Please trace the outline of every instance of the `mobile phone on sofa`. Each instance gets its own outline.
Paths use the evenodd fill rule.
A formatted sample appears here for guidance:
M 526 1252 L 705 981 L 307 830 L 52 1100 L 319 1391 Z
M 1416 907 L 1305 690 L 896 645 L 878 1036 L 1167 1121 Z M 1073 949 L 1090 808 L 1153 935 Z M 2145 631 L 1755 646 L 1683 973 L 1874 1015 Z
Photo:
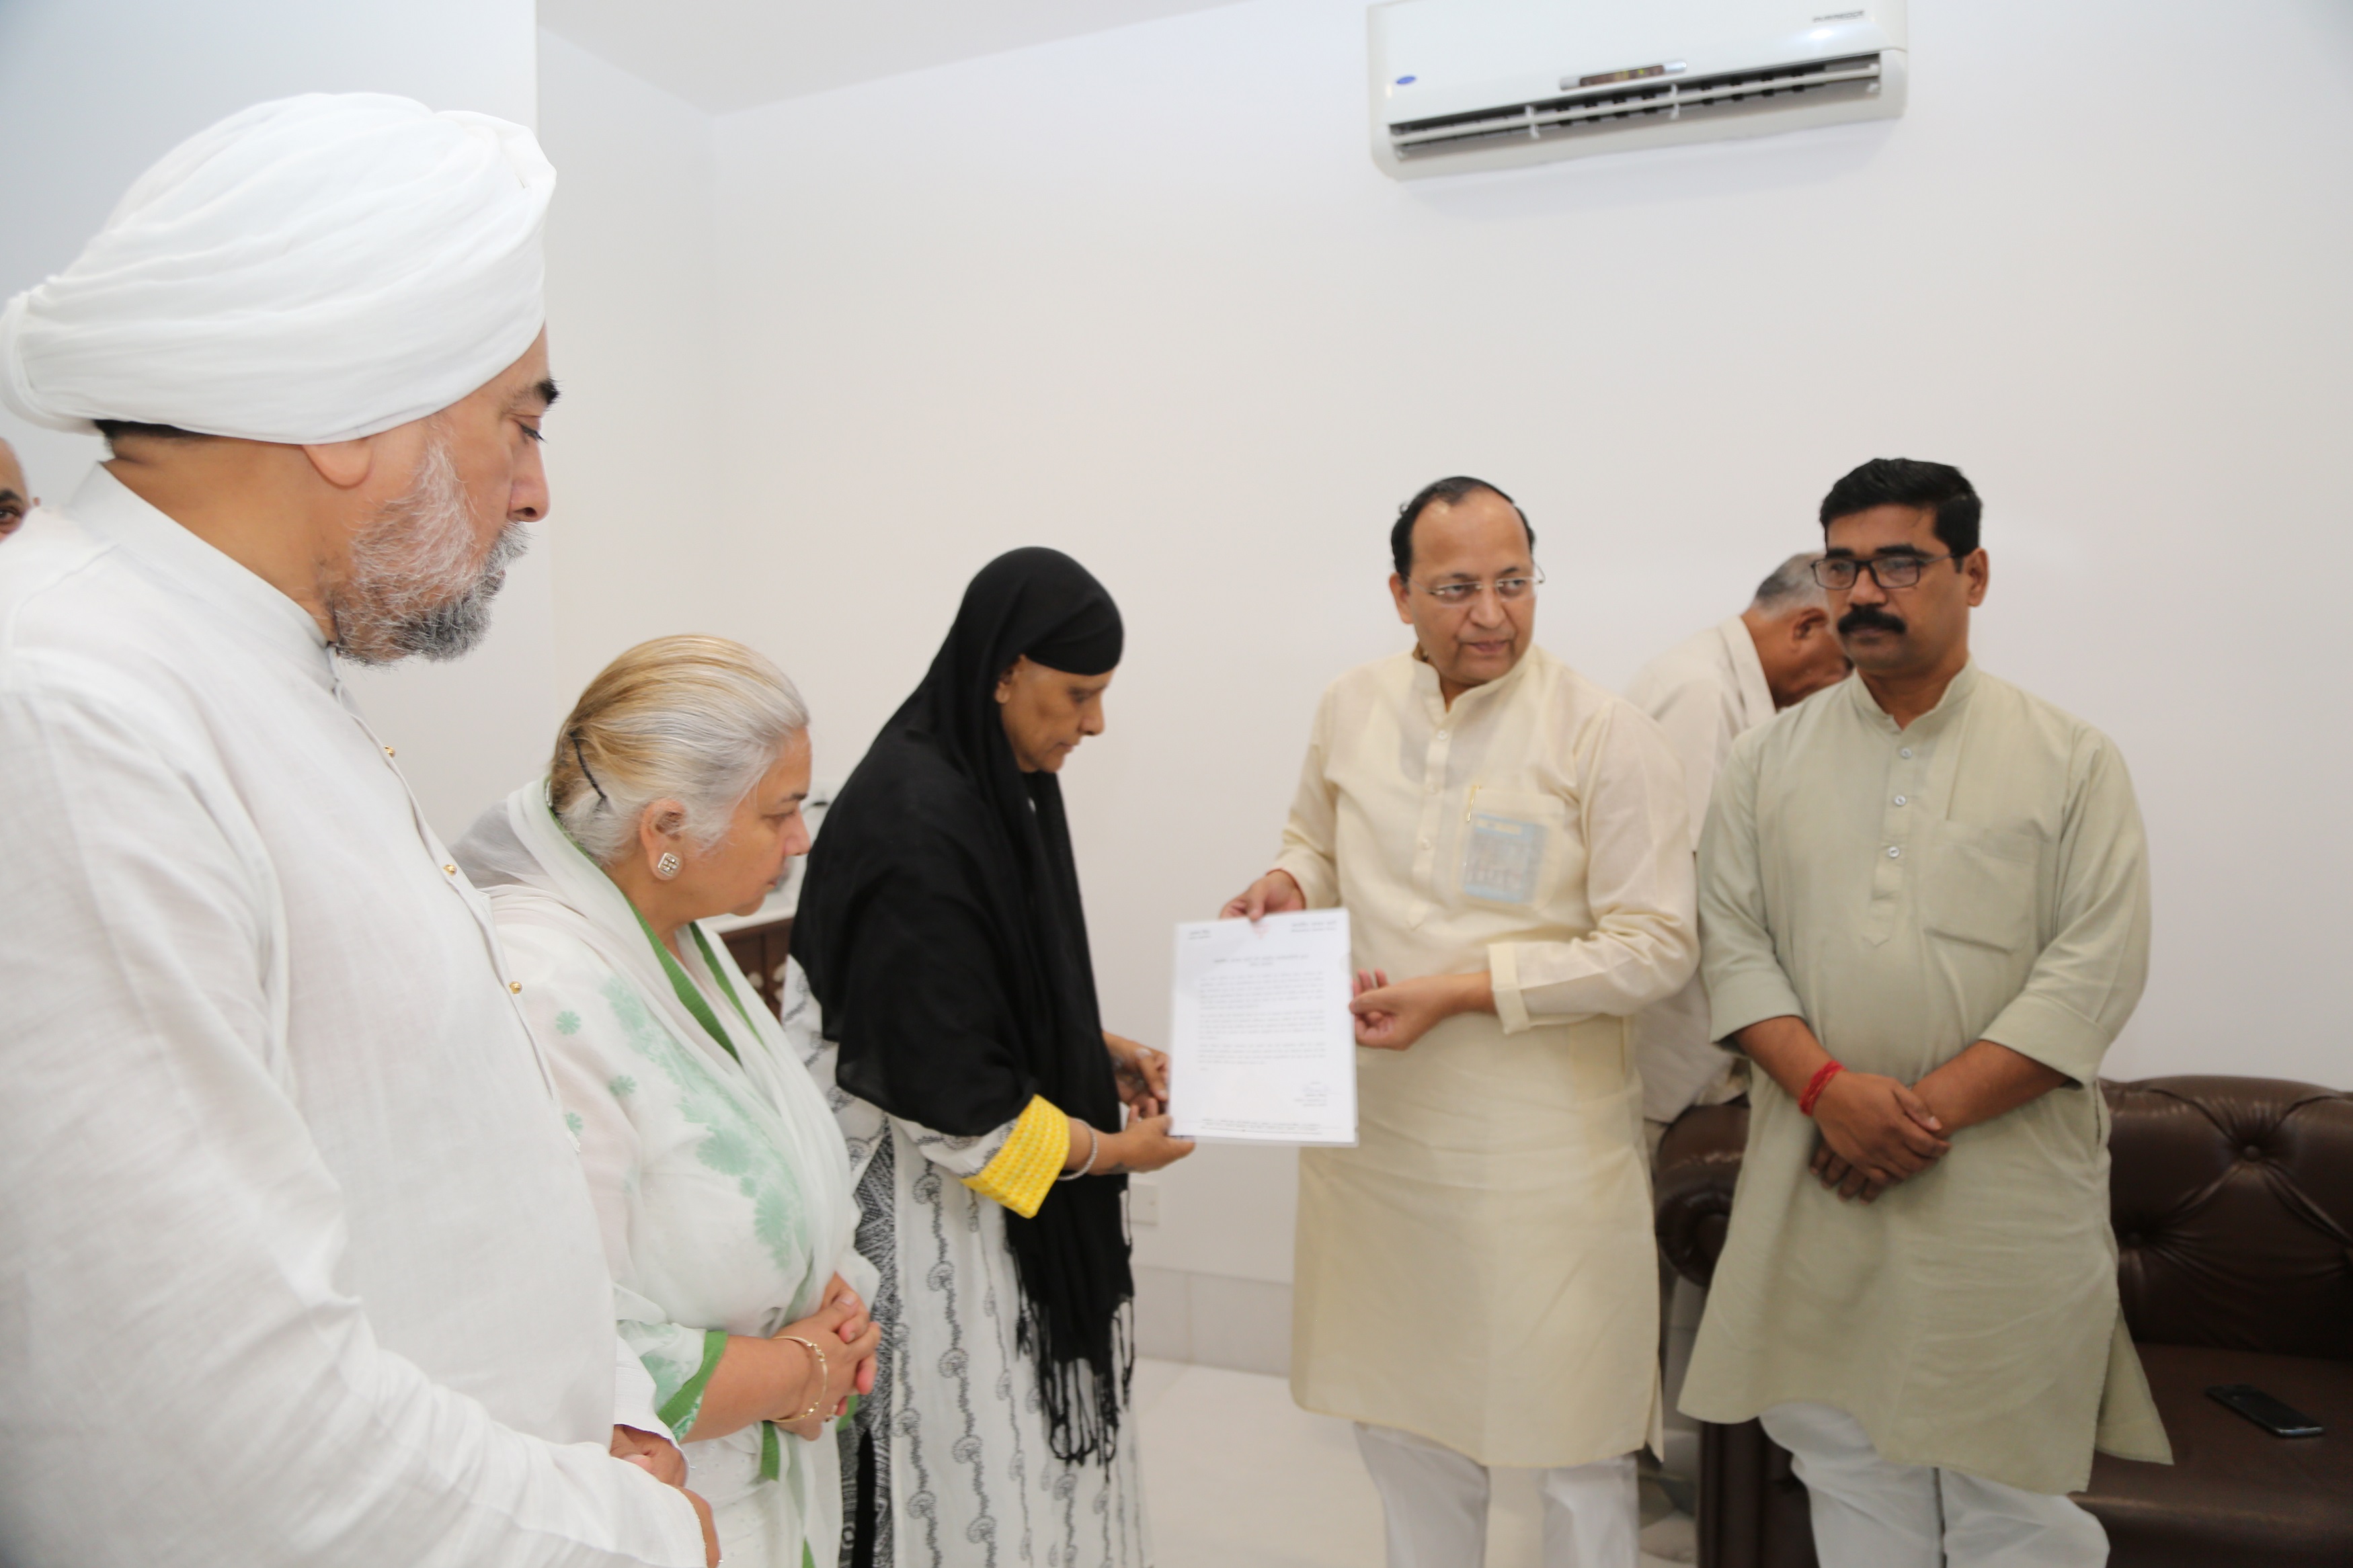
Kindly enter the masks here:
M 2325 1428 L 2316 1421 L 2274 1397 L 2249 1384 L 2216 1385 L 2206 1390 L 2208 1395 L 2278 1437 L 2303 1437 L 2322 1436 Z

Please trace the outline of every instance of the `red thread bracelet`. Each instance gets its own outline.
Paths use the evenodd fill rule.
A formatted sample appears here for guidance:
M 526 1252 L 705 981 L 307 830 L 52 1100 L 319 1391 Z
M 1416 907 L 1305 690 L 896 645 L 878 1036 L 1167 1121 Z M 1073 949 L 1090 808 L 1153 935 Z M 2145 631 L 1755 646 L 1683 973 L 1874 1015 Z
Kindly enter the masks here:
M 1843 1064 L 1834 1059 L 1827 1062 L 1815 1072 L 1799 1100 L 1799 1108 L 1802 1115 L 1810 1118 L 1820 1097 L 1831 1079 L 1844 1070 Z

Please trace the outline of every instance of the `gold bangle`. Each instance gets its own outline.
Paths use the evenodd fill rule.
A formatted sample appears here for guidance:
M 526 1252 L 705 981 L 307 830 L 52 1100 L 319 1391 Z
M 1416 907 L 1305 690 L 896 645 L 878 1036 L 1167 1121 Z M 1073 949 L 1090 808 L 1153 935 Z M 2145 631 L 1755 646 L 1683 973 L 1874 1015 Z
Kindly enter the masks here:
M 826 1354 L 815 1342 L 798 1336 L 786 1334 L 776 1337 L 804 1346 L 811 1355 L 818 1376 L 818 1391 L 807 1408 L 795 1422 L 806 1421 L 818 1415 L 824 1402 L 829 1377 Z

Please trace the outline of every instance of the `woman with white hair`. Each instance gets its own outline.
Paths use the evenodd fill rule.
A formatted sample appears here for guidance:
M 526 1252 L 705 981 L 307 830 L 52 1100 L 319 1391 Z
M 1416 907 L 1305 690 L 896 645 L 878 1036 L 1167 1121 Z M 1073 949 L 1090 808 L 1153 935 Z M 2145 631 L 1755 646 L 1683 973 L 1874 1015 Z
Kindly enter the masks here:
M 549 1064 L 600 1218 L 622 1336 L 655 1378 L 661 1418 L 682 1442 L 691 1487 L 711 1503 L 726 1562 L 799 1568 L 838 1561 L 842 1492 L 836 1444 L 820 1439 L 850 1394 L 871 1386 L 878 1335 L 862 1300 L 874 1276 L 851 1246 L 856 1221 L 844 1138 L 792 1040 L 701 920 L 754 908 L 811 840 L 801 815 L 812 767 L 807 710 L 788 679 L 761 654 L 721 638 L 673 636 L 631 648 L 593 680 L 561 729 L 549 772 L 482 815 L 456 851 L 470 877 L 488 893 L 522 1005 Z

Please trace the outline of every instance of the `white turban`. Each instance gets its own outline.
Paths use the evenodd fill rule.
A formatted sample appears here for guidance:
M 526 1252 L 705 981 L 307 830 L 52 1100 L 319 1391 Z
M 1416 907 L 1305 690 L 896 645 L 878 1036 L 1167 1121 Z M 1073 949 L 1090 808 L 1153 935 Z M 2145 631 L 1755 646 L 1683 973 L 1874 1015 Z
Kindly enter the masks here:
M 316 443 L 364 437 L 438 412 L 485 384 L 525 353 L 543 324 L 542 227 L 555 175 L 529 130 L 480 113 L 435 112 L 410 100 L 378 94 L 312 94 L 254 106 L 190 138 L 139 179 L 71 268 L 10 300 L 0 315 L 0 403 L 38 425 L 86 432 L 100 417 L 278 443 Z

